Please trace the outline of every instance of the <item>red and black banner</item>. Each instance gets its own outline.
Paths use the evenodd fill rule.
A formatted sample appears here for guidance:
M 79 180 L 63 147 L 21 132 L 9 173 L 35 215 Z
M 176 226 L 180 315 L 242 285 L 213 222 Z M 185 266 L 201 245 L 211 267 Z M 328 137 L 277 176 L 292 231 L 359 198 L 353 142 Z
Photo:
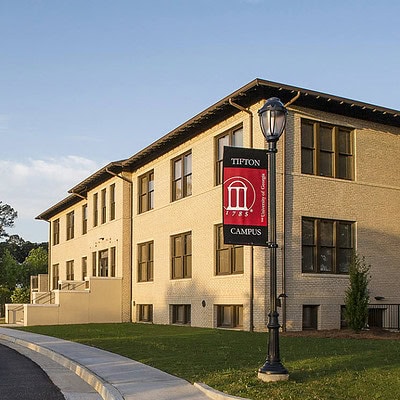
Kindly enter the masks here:
M 268 238 L 268 203 L 267 180 L 267 155 L 265 150 L 260 150 L 232 147 L 224 147 L 223 166 L 223 222 L 224 240 L 225 244 L 260 245 L 266 245 Z

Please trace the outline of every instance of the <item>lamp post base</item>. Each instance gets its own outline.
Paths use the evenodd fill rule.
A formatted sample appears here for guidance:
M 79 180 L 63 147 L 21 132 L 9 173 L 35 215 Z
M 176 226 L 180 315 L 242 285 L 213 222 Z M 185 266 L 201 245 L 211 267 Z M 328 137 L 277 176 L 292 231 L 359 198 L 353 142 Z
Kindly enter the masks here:
M 285 381 L 289 380 L 289 375 L 288 373 L 284 374 L 276 374 L 264 373 L 258 372 L 258 379 L 259 379 L 265 382 L 270 382 Z
M 269 382 L 284 381 L 289 379 L 289 373 L 281 363 L 277 362 L 271 363 L 267 361 L 258 371 L 258 378 L 265 382 Z

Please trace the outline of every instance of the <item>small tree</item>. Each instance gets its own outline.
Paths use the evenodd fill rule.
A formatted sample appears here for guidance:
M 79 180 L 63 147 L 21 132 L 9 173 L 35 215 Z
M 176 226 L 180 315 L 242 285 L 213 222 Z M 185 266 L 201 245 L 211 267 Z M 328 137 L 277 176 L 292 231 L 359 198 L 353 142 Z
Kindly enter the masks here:
M 366 326 L 368 319 L 368 314 L 369 292 L 368 287 L 370 279 L 369 275 L 370 265 L 367 265 L 365 261 L 365 257 L 360 257 L 356 252 L 353 256 L 352 261 L 349 267 L 349 277 L 350 281 L 349 286 L 346 291 L 346 297 L 345 301 L 346 307 L 345 317 L 349 327 L 355 331 L 358 332 Z
M 11 296 L 11 300 L 13 304 L 22 304 L 29 303 L 30 301 L 30 289 L 27 287 L 16 287 L 13 292 Z

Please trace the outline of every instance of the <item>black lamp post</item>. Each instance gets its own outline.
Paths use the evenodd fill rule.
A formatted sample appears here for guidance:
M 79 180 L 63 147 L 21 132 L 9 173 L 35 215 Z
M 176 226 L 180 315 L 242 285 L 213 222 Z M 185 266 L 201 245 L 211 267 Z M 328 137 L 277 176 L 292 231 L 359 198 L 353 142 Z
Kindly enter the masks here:
M 276 240 L 276 164 L 277 142 L 285 129 L 287 112 L 286 108 L 278 98 L 274 97 L 267 100 L 264 106 L 258 111 L 260 119 L 261 130 L 268 143 L 269 182 L 270 204 L 270 216 L 269 220 L 270 230 L 270 240 L 267 245 L 270 249 L 270 308 L 269 319 L 267 327 L 269 332 L 268 353 L 265 364 L 258 371 L 258 378 L 267 382 L 285 380 L 289 378 L 288 372 L 282 364 L 280 360 L 279 339 L 279 326 L 277 307 L 278 303 L 277 292 L 277 259 L 276 255 L 278 246 Z

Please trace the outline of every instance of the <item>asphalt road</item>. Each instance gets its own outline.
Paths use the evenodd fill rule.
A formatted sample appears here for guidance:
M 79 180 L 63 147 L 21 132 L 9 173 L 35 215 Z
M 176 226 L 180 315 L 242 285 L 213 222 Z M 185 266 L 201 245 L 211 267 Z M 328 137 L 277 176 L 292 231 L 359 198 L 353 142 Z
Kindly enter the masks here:
M 6 346 L 0 345 L 0 400 L 64 400 L 64 397 L 58 387 L 54 385 L 45 372 L 39 366 L 29 359 L 16 351 Z

